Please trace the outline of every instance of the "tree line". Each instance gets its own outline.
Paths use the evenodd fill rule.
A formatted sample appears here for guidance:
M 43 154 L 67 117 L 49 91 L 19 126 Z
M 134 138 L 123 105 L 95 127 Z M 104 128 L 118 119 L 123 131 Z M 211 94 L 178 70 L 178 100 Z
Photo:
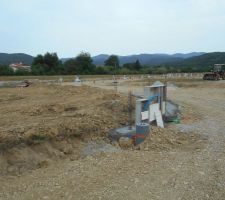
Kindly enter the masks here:
M 166 65 L 154 66 L 146 66 L 140 64 L 139 59 L 132 63 L 127 63 L 120 65 L 118 56 L 114 55 L 108 56 L 110 57 L 104 61 L 104 66 L 97 66 L 94 64 L 90 54 L 86 52 L 82 52 L 74 58 L 68 60 L 63 63 L 58 57 L 56 53 L 47 53 L 43 55 L 38 55 L 35 57 L 31 66 L 31 70 L 29 71 L 25 69 L 19 69 L 14 72 L 14 70 L 8 66 L 4 65 L 0 65 L 0 75 L 71 75 L 75 74 L 80 75 L 91 75 L 97 74 L 101 75 L 108 74 L 119 74 L 123 75 L 128 74 L 158 74 L 190 72 L 200 72 L 209 71 L 210 67 L 195 68 L 193 67 L 182 67 Z

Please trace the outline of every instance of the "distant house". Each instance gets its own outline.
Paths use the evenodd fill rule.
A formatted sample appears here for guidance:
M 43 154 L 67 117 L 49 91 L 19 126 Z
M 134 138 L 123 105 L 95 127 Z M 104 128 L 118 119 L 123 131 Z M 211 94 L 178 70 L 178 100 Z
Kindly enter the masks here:
M 8 66 L 14 70 L 14 72 L 18 70 L 19 69 L 23 69 L 30 72 L 31 70 L 31 66 L 28 66 L 21 63 L 13 63 Z

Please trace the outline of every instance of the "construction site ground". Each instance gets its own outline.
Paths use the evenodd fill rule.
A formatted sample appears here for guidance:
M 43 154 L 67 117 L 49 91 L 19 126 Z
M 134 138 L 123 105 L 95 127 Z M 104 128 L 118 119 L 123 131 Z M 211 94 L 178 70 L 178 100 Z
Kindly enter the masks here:
M 155 81 L 150 79 L 136 80 L 120 80 L 117 88 L 112 84 L 112 80 L 104 80 L 97 79 L 85 81 L 85 86 L 77 87 L 70 83 L 60 85 L 52 84 L 34 84 L 27 88 L 0 88 L 0 145 L 1 149 L 0 160 L 0 199 L 55 199 L 94 199 L 125 199 L 129 200 L 136 199 L 146 200 L 153 199 L 179 200 L 202 199 L 225 199 L 225 81 L 203 81 L 199 79 L 171 79 L 168 83 L 168 98 L 180 105 L 181 115 L 180 124 L 169 123 L 164 130 L 153 126 L 150 135 L 138 150 L 132 147 L 121 149 L 118 145 L 112 146 L 106 137 L 109 130 L 127 124 L 127 91 L 132 90 L 135 95 L 143 95 L 143 85 L 149 85 Z

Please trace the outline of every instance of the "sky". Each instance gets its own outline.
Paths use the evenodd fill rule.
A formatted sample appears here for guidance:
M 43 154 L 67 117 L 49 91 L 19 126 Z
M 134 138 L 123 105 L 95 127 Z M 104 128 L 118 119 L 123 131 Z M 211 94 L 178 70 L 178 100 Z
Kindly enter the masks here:
M 127 55 L 145 53 L 167 53 L 171 54 L 179 52 L 184 53 L 196 51 L 204 52 L 225 51 L 225 0 L 1 0 L 0 5 L 0 52 L 5 53 L 26 53 L 34 56 L 48 52 L 57 52 L 59 57 L 74 57 L 82 51 L 89 52 L 92 56 L 104 53 L 106 54 Z

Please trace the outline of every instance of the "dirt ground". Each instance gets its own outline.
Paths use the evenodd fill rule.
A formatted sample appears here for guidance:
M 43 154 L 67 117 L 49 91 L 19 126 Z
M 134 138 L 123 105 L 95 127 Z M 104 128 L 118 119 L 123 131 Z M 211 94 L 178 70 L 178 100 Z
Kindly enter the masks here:
M 1 151 L 0 165 L 3 172 L 0 177 L 1 182 L 0 189 L 0 199 L 114 199 L 178 199 L 182 200 L 197 199 L 224 199 L 225 195 L 225 112 L 225 82 L 205 82 L 198 80 L 176 80 L 170 81 L 168 92 L 169 98 L 181 106 L 182 116 L 180 124 L 168 124 L 164 130 L 153 126 L 151 135 L 142 145 L 140 150 L 131 149 L 123 150 L 116 146 L 114 151 L 105 151 L 89 156 L 80 156 L 80 151 L 91 142 L 102 140 L 108 145 L 108 141 L 105 137 L 109 129 L 126 124 L 127 119 L 126 94 L 129 89 L 133 90 L 134 94 L 141 95 L 143 91 L 143 85 L 151 84 L 148 80 L 140 81 L 120 81 L 117 90 L 122 94 L 115 94 L 114 87 L 110 81 L 99 81 L 94 82 L 86 82 L 87 86 L 80 87 L 68 86 L 57 86 L 35 85 L 23 90 L 17 88 L 11 89 L 0 89 L 0 113 L 1 119 L 0 123 Z M 30 166 L 31 160 L 36 161 Z
M 105 138 L 110 129 L 126 124 L 127 120 L 127 98 L 113 91 L 101 90 L 87 86 L 78 87 L 70 86 L 35 84 L 27 88 L 0 88 L 0 114 L 1 118 L 0 123 L 0 148 L 1 152 L 0 157 L 1 162 L 0 169 L 0 174 L 15 174 L 23 172 L 27 170 L 36 168 L 50 159 L 60 157 L 64 157 L 64 154 L 72 154 L 75 148 L 77 153 L 84 142 L 94 139 Z M 43 153 L 40 156 L 39 152 Z M 118 117 L 116 113 L 119 113 Z

